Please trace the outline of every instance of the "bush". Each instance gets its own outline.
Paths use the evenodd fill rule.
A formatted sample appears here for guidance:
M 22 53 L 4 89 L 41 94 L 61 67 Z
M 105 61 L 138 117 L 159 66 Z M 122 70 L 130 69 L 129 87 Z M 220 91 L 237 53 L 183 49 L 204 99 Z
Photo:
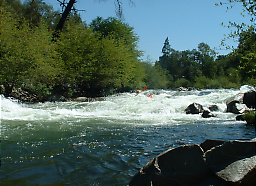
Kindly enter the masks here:
M 202 76 L 196 79 L 196 83 L 194 85 L 195 88 L 206 89 L 212 89 L 227 88 L 225 89 L 234 88 L 238 88 L 240 87 L 240 83 L 234 83 L 230 81 L 229 81 L 228 77 L 223 76 L 215 79 L 211 79 L 204 77 L 206 76 Z
M 248 111 L 244 113 L 243 116 L 243 117 L 247 123 L 247 124 L 251 124 L 256 125 L 255 122 L 256 112 L 254 111 Z
M 180 78 L 182 79 L 179 79 L 174 82 L 174 86 L 175 88 L 182 87 L 190 87 L 191 85 L 190 81 L 184 78 Z

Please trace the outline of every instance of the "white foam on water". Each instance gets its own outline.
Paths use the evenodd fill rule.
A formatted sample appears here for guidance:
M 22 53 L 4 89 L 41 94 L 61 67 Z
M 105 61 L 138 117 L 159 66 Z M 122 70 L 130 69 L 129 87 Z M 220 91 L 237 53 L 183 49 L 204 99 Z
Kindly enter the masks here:
M 230 119 L 234 116 L 231 114 L 224 113 L 226 108 L 226 99 L 232 97 L 241 91 L 229 89 L 227 90 L 221 89 L 219 90 L 209 90 L 181 92 L 169 90 L 148 90 L 136 95 L 136 93 L 122 93 L 106 97 L 106 101 L 84 102 L 79 103 L 77 102 L 70 102 L 50 103 L 50 102 L 34 104 L 24 104 L 20 103 L 16 100 L 1 97 L 1 116 L 3 120 L 46 121 L 77 120 L 96 119 L 115 120 L 135 122 L 140 122 L 162 124 L 176 123 L 180 121 L 199 120 L 204 120 L 200 115 L 187 115 L 184 111 L 188 105 L 195 102 L 201 104 L 206 108 L 212 105 L 217 105 L 220 109 L 220 111 L 215 113 L 218 117 L 210 119 Z M 153 94 L 152 98 L 147 96 Z

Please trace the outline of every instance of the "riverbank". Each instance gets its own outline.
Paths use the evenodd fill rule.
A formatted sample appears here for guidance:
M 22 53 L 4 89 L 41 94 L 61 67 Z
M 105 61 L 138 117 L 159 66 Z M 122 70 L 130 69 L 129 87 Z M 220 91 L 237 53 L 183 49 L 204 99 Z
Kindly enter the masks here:
M 68 96 L 66 92 L 59 93 L 61 92 L 57 90 L 55 91 L 53 91 L 46 96 L 40 96 L 31 92 L 30 90 L 25 90 L 21 88 L 17 88 L 14 86 L 7 85 L 9 86 L 0 85 L 0 94 L 4 95 L 6 97 L 14 98 L 20 102 L 25 103 L 31 103 L 48 102 L 46 101 L 53 102 L 62 102 L 73 101 L 80 102 L 97 101 L 104 100 L 104 98 L 103 97 L 94 95 L 95 96 L 89 97 L 84 97 L 72 96 Z M 80 95 L 82 94 L 77 94 Z

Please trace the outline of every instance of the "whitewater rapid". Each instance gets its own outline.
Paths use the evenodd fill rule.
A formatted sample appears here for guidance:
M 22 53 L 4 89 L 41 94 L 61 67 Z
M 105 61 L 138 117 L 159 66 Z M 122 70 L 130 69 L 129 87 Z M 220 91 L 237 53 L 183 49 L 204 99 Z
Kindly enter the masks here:
M 215 90 L 211 89 L 207 90 L 177 91 L 169 90 L 147 90 L 137 95 L 136 93 L 121 93 L 106 97 L 104 101 L 84 102 L 51 102 L 32 104 L 23 104 L 13 99 L 1 96 L 1 119 L 6 120 L 35 121 L 59 121 L 63 120 L 74 121 L 81 121 L 91 119 L 99 119 L 109 121 L 118 121 L 122 123 L 141 124 L 179 124 L 185 121 L 202 120 L 234 120 L 234 115 L 230 113 L 226 113 L 226 100 L 231 97 L 245 91 L 249 87 L 241 87 L 241 90 L 231 89 L 221 89 Z M 186 114 L 184 111 L 188 105 L 195 102 L 202 105 L 206 109 L 212 105 L 216 105 L 219 107 L 219 111 L 213 113 L 217 115 L 217 117 L 208 119 L 203 119 L 200 114 L 196 115 Z M 152 98 L 147 97 L 152 94 Z

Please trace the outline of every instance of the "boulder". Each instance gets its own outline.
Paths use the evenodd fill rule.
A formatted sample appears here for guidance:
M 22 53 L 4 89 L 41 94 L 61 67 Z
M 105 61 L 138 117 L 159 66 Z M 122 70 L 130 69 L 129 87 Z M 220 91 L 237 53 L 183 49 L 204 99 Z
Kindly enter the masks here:
M 193 103 L 189 105 L 185 110 L 186 114 L 196 114 L 203 113 L 204 110 L 202 105 L 197 103 Z
M 243 101 L 244 93 L 239 93 L 231 97 L 226 99 L 226 104 L 230 103 L 228 102 L 236 101 L 238 103 L 242 103 Z
M 229 184 L 246 185 L 256 185 L 256 142 L 250 141 L 247 142 L 243 141 L 230 141 L 222 144 L 211 149 L 205 153 L 206 160 L 209 167 L 218 177 L 224 181 Z
M 247 106 L 245 104 L 241 104 L 239 101 L 235 100 L 228 102 L 227 105 L 227 112 L 230 112 L 236 114 L 241 114 L 245 111 L 248 110 Z
M 204 110 L 202 116 L 204 118 L 216 117 L 216 115 L 207 110 Z
M 161 154 L 154 158 L 138 172 L 135 175 L 131 180 L 129 184 L 131 186 L 145 186 L 184 185 L 197 185 L 201 186 L 208 185 L 223 185 L 221 186 L 230 185 L 245 185 L 251 186 L 256 185 L 256 141 L 255 139 L 251 141 L 233 141 L 207 140 L 200 145 L 186 145 L 169 150 Z
M 200 145 L 204 152 L 208 151 L 209 150 L 214 147 L 221 145 L 225 143 L 225 141 L 221 140 L 213 140 L 207 139 L 207 140 L 200 144 Z
M 243 99 L 243 103 L 249 108 L 251 108 L 255 109 L 255 102 L 256 92 L 254 91 L 251 91 L 244 93 Z
M 199 145 L 186 145 L 173 149 L 169 150 L 159 155 L 152 160 L 137 173 L 131 180 L 129 185 L 133 186 L 142 185 L 176 185 L 193 184 L 200 183 L 204 178 L 204 176 L 208 174 L 209 170 L 205 161 L 204 156 L 203 158 L 204 153 L 202 149 Z

